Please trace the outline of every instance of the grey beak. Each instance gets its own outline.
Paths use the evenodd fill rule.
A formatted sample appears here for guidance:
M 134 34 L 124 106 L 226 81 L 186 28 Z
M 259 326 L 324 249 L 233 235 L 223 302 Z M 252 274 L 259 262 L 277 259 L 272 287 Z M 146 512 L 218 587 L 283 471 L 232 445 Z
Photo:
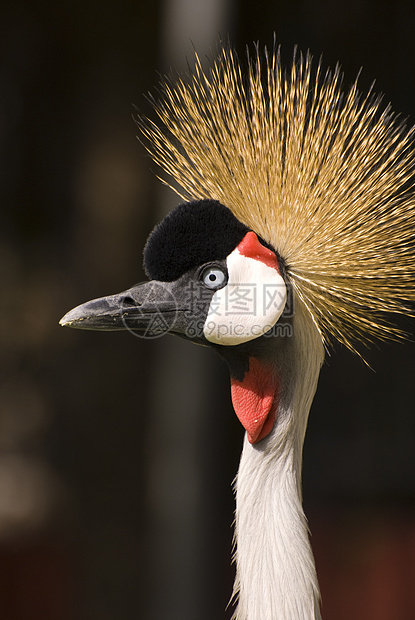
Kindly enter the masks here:
M 172 285 L 168 282 L 149 281 L 135 286 L 121 293 L 100 298 L 89 301 L 69 311 L 60 321 L 60 325 L 81 329 L 107 331 L 127 330 L 147 333 L 148 337 L 155 337 L 166 333 L 174 328 L 178 311 L 176 301 L 172 292 Z

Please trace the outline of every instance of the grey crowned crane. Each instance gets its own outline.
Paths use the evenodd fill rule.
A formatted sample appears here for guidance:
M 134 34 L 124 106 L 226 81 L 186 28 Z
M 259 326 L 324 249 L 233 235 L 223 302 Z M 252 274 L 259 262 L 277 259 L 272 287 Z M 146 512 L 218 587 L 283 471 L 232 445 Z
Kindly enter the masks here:
M 413 135 L 375 95 L 360 96 L 355 82 L 347 92 L 342 92 L 340 70 L 322 75 L 320 64 L 313 70 L 310 56 L 295 56 L 290 72 L 282 71 L 278 48 L 250 60 L 245 80 L 234 51 L 225 48 L 206 74 L 197 56 L 188 80 L 167 78 L 160 101 L 153 101 L 159 122 L 138 119 L 151 156 L 172 179 L 183 202 L 165 217 L 149 236 L 144 252 L 144 265 L 149 281 L 117 294 L 88 302 L 67 313 L 60 323 L 74 328 L 102 330 L 164 330 L 214 348 L 229 367 L 233 406 L 246 432 L 236 484 L 236 577 L 233 595 L 238 598 L 235 620 L 310 620 L 320 618 L 319 590 L 301 497 L 302 448 L 310 409 L 326 347 L 333 338 L 355 351 L 355 344 L 402 336 L 389 321 L 391 313 L 410 314 L 414 298 L 415 252 L 414 247 L 415 203 L 410 184 L 414 158 Z

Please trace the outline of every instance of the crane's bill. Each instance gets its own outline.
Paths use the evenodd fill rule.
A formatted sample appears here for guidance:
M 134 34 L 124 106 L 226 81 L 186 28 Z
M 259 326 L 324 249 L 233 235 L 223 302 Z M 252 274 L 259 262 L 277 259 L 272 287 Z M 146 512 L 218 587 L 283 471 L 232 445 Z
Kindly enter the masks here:
M 172 327 L 173 321 L 168 319 L 174 318 L 177 312 L 175 300 L 170 291 L 170 283 L 162 283 L 150 281 L 139 284 L 121 293 L 95 299 L 80 305 L 68 312 L 60 321 L 60 325 L 85 330 L 112 331 L 126 330 L 145 331 L 154 318 L 162 316 Z

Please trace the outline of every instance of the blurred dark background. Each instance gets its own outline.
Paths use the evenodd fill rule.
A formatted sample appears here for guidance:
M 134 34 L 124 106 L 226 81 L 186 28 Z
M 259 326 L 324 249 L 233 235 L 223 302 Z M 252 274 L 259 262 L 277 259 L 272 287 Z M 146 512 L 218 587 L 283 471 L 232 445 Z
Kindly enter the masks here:
M 66 311 L 87 299 L 118 292 L 143 279 L 140 254 L 148 232 L 177 199 L 155 179 L 155 168 L 136 138 L 132 104 L 149 113 L 145 95 L 171 66 L 181 69 L 194 46 L 203 56 L 227 35 L 242 56 L 247 43 L 271 44 L 274 30 L 288 60 L 295 44 L 331 66 L 340 61 L 348 86 L 363 66 L 360 84 L 365 91 L 376 78 L 376 88 L 412 125 L 415 121 L 415 5 L 412 0 L 358 1 L 175 0 L 36 2 L 19 0 L 0 4 L 0 170 L 1 204 L 0 251 L 1 295 L 0 318 L 0 619 L 4 620 L 194 620 L 229 619 L 232 612 L 225 609 L 232 589 L 233 569 L 230 565 L 233 511 L 232 481 L 237 469 L 243 434 L 231 407 L 227 371 L 211 352 L 168 337 L 150 343 L 126 333 L 100 334 L 61 329 L 57 322 Z M 324 620 L 413 620 L 415 616 L 415 420 L 414 344 L 384 344 L 365 353 L 373 371 L 347 352 L 337 348 L 327 359 L 311 414 L 304 455 L 304 495 L 322 591 Z

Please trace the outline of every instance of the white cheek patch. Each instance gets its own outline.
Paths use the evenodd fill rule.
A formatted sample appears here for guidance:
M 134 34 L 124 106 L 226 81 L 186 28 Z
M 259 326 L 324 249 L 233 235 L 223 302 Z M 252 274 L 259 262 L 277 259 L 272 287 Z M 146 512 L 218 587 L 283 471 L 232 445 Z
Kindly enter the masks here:
M 271 329 L 281 316 L 287 300 L 287 290 L 283 279 L 276 269 L 259 260 L 241 254 L 237 247 L 227 258 L 227 265 L 229 276 L 228 284 L 223 288 L 215 292 L 211 301 L 204 327 L 204 335 L 209 342 L 224 345 L 235 345 L 250 341 L 261 336 Z

